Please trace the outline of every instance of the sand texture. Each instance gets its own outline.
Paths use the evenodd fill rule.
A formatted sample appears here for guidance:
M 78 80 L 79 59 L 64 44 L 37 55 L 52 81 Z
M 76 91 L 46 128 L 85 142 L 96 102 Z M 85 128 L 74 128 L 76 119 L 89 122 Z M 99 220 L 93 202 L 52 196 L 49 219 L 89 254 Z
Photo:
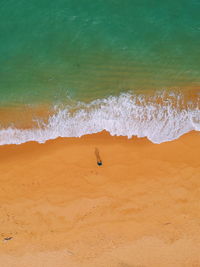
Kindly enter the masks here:
M 0 267 L 131 267 L 200 267 L 200 133 L 192 132 L 174 141 L 156 145 L 145 139 L 134 138 L 130 140 L 124 137 L 112 137 L 106 132 L 79 138 L 69 138 L 53 140 L 43 144 L 38 144 L 33 142 L 21 145 L 0 146 Z M 97 166 L 94 148 L 98 149 L 103 165 Z

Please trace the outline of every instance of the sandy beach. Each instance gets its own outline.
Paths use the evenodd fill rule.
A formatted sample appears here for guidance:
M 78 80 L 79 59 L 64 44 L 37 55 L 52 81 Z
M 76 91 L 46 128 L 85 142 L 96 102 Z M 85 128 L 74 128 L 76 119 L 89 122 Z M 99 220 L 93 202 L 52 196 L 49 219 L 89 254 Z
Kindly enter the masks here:
M 133 138 L 129 140 L 125 137 L 111 137 L 107 132 L 76 138 L 60 138 L 41 144 L 33 142 L 20 145 L 0 146 L 0 267 L 137 267 L 200 267 L 200 133 L 192 132 L 183 136 L 177 140 L 157 145 L 152 143 L 146 139 Z M 98 149 L 103 165 L 97 166 L 94 148 Z

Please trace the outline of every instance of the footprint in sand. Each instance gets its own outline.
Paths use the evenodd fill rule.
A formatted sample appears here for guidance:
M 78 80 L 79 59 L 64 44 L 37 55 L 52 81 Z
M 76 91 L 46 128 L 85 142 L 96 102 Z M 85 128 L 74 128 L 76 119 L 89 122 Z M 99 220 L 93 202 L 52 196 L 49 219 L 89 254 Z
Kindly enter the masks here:
M 14 238 L 12 237 L 7 237 L 3 239 L 3 242 L 6 242 L 11 240 L 12 239 Z

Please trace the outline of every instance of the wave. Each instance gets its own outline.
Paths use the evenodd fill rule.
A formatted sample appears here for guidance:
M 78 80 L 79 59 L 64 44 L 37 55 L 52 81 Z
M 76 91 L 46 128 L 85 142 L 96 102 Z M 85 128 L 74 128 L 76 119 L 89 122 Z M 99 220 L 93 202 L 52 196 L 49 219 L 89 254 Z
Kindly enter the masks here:
M 128 93 L 117 96 L 111 96 L 107 98 L 95 100 L 87 104 L 82 102 L 78 102 L 61 108 L 57 106 L 54 109 L 54 114 L 49 117 L 46 123 L 38 121 L 38 126 L 32 129 L 20 129 L 12 127 L 0 129 L 0 145 L 11 144 L 19 144 L 31 141 L 35 141 L 42 143 L 50 139 L 54 139 L 58 137 L 80 137 L 87 134 L 97 133 L 104 130 L 108 131 L 111 135 L 133 137 L 131 136 L 146 137 L 151 141 L 158 144 L 164 142 L 173 140 L 178 138 L 182 135 L 193 130 L 200 131 L 200 102 L 199 96 L 193 101 L 186 101 L 183 94 L 167 94 L 163 92 L 152 96 L 142 95 L 136 95 Z

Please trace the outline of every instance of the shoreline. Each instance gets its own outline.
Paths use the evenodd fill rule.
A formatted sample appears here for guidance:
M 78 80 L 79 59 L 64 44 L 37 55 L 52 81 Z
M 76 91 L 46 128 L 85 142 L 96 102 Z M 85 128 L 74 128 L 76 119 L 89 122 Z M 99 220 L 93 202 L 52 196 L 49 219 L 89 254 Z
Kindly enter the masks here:
M 0 132 L 0 145 L 13 144 L 20 144 L 32 141 L 36 141 L 40 143 L 55 139 L 59 137 L 67 138 L 84 136 L 90 134 L 99 133 L 104 130 L 108 131 L 113 136 L 124 136 L 130 138 L 136 136 L 141 138 L 146 137 L 152 142 L 158 144 L 169 141 L 175 140 L 181 136 L 191 131 L 199 131 L 199 121 L 200 115 L 199 108 L 200 100 L 197 92 L 187 92 L 183 93 L 168 92 L 163 90 L 154 94 L 149 91 L 143 94 L 122 93 L 117 96 L 111 96 L 86 103 L 76 101 L 63 105 L 50 106 L 45 105 L 25 107 L 25 106 L 8 108 L 0 108 L 0 119 L 1 123 Z
M 0 180 L 1 184 L 0 193 L 0 215 L 1 221 L 0 244 L 1 250 L 0 255 L 1 267 L 43 266 L 48 267 L 76 267 L 109 266 L 113 267 L 132 266 L 152 267 L 159 266 L 166 266 L 187 267 L 200 264 L 200 239 L 198 235 L 200 222 L 199 217 L 200 155 L 200 132 L 191 132 L 173 141 L 160 144 L 153 144 L 145 138 L 112 137 L 105 131 L 101 133 L 84 136 L 80 138 L 59 138 L 55 140 L 50 140 L 43 144 L 32 142 L 19 145 L 8 145 L 0 147 Z M 104 166 L 97 166 L 94 149 L 98 149 Z

